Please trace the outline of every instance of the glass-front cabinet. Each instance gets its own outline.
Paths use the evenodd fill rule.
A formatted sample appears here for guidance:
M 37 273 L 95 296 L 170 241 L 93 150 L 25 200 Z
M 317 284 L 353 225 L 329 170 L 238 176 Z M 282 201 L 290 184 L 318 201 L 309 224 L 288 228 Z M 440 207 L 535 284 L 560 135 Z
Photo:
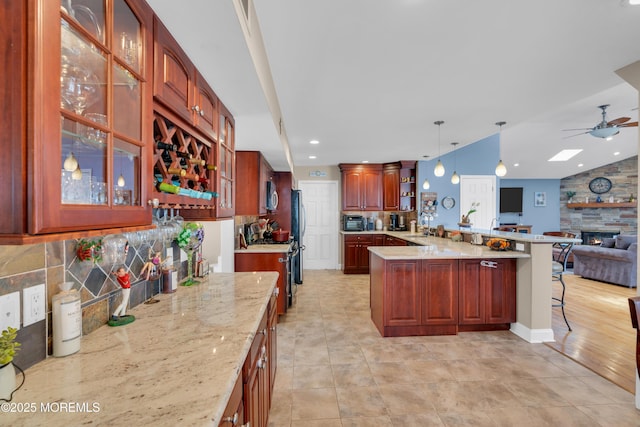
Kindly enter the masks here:
M 233 119 L 221 104 L 219 123 L 220 128 L 218 149 L 219 153 L 218 170 L 218 185 L 219 190 L 218 211 L 217 215 L 219 218 L 232 216 L 235 212 L 235 166 L 234 125 Z
M 1 233 L 36 234 L 147 225 L 151 223 L 151 209 L 147 208 L 145 170 L 149 170 L 146 146 L 152 141 L 151 109 L 152 11 L 145 2 L 134 0 L 26 0 L 22 24 L 27 37 L 21 41 L 26 58 L 26 91 L 22 92 L 26 116 L 27 135 L 22 142 L 29 154 L 25 157 L 27 174 L 22 196 L 28 215 L 20 228 L 16 223 L 12 230 L 0 230 Z

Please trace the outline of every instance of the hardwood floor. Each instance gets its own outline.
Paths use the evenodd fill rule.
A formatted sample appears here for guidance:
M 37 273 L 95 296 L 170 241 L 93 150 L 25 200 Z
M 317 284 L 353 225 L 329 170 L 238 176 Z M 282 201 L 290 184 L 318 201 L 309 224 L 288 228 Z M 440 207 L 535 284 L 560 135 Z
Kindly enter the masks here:
M 565 296 L 566 305 L 565 310 L 568 321 L 573 331 L 568 331 L 559 308 L 553 308 L 553 320 L 552 325 L 556 342 L 546 344 L 630 392 L 635 391 L 635 356 L 636 330 L 632 328 L 627 298 L 637 295 L 637 290 L 586 279 L 566 273 L 564 277 L 567 289 Z M 559 282 L 553 282 L 553 295 L 560 297 L 561 287 Z

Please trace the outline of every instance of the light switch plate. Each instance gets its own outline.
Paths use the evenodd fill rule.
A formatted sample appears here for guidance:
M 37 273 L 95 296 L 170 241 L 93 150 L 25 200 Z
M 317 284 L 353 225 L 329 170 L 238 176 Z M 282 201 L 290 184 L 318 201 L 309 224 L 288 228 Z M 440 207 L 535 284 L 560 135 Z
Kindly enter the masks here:
M 516 242 L 515 249 L 517 251 L 524 251 L 525 249 L 525 245 L 522 243 L 520 243 Z
M 45 319 L 46 306 L 45 299 L 45 285 L 43 284 L 30 287 L 23 290 L 23 326 L 27 326 Z
M 20 329 L 20 292 L 15 292 L 0 296 L 0 331 L 5 331 L 8 327 L 12 327 L 16 329 Z

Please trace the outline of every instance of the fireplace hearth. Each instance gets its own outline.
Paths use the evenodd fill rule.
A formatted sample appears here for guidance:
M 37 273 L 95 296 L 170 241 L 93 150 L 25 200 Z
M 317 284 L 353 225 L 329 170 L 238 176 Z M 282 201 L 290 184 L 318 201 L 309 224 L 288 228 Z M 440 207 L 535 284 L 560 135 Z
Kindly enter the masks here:
M 580 238 L 582 239 L 582 244 L 585 245 L 600 245 L 600 244 L 604 238 L 611 238 L 617 236 L 621 231 L 589 230 L 581 230 Z

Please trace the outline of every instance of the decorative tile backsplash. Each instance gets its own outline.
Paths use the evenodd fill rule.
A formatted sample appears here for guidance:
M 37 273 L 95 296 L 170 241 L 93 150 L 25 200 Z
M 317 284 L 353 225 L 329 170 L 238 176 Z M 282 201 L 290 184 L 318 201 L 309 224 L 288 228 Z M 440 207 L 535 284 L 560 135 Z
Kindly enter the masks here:
M 112 312 L 121 300 L 121 289 L 115 278 L 114 271 L 123 266 L 130 272 L 132 287 L 129 304 L 129 309 L 150 299 L 161 291 L 161 274 L 151 276 L 148 282 L 140 272 L 152 253 L 161 252 L 164 266 L 177 269 L 179 280 L 187 276 L 187 261 L 181 262 L 181 251 L 173 241 L 166 239 L 156 230 L 105 236 L 102 240 L 102 261 L 80 261 L 76 252 L 78 240 L 70 240 L 29 245 L 0 246 L 0 295 L 19 291 L 22 302 L 22 289 L 45 283 L 47 298 L 47 319 L 26 327 L 20 327 L 17 340 L 22 343 L 22 348 L 15 359 L 17 365 L 25 369 L 46 358 L 47 354 L 52 354 L 52 339 L 51 298 L 60 291 L 59 285 L 64 282 L 72 282 L 74 288 L 80 292 L 82 304 L 83 335 L 89 334 L 106 323 Z

